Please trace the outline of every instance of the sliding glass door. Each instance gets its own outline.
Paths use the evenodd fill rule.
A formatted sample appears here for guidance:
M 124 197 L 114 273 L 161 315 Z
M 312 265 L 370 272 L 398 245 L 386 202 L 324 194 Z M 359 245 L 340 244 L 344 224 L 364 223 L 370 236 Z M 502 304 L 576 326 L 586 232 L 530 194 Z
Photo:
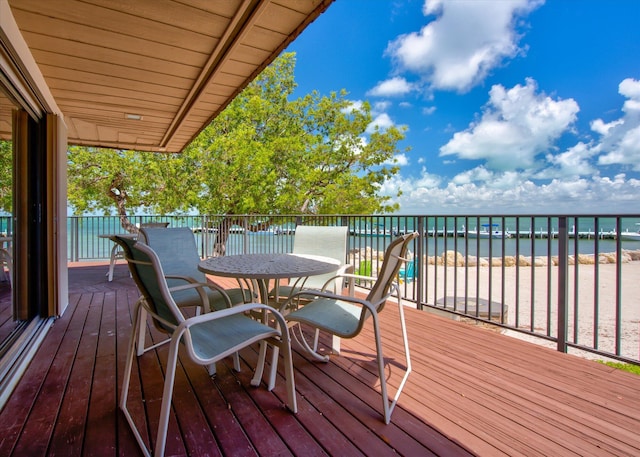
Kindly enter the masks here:
M 10 96 L 4 86 L 0 86 L 0 356 L 9 349 L 29 320 L 27 308 L 19 309 L 20 300 L 14 300 L 14 274 L 16 261 L 13 246 L 14 221 L 13 216 L 14 178 L 13 128 L 12 113 L 20 108 Z

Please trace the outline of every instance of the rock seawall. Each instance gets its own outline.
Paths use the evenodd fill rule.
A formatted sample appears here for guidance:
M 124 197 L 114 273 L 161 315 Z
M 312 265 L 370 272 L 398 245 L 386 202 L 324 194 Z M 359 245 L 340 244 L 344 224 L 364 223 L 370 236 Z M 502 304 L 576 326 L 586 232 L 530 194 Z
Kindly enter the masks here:
M 455 266 L 478 266 L 483 267 L 494 266 L 503 266 L 507 267 L 520 266 L 534 266 L 539 267 L 551 265 L 558 266 L 558 256 L 517 256 L 491 257 L 493 258 L 470 256 L 466 257 L 461 253 L 454 251 L 447 251 L 438 256 L 429 256 L 426 263 L 430 265 Z M 600 253 L 597 257 L 592 254 L 578 254 L 577 257 L 573 255 L 569 255 L 569 265 L 579 264 L 592 265 L 596 263 L 603 264 L 612 264 L 617 262 L 617 256 L 615 252 L 612 253 Z M 635 261 L 640 261 L 640 250 L 622 250 L 621 255 L 621 263 L 627 263 Z
M 459 252 L 451 250 L 436 256 L 425 257 L 426 265 L 451 266 L 463 267 L 465 266 L 474 267 L 478 266 L 483 267 L 499 267 L 504 265 L 505 267 L 526 266 L 544 267 L 550 265 L 558 266 L 558 256 L 508 256 L 484 257 L 470 256 L 466 257 Z M 618 260 L 615 252 L 599 253 L 597 257 L 593 254 L 569 255 L 569 265 L 580 264 L 586 265 L 601 264 L 614 264 Z M 350 255 L 353 264 L 357 269 L 362 259 L 370 259 L 383 261 L 384 251 L 373 251 L 369 246 L 365 249 L 352 251 Z M 640 261 L 640 250 L 621 250 L 621 263 Z

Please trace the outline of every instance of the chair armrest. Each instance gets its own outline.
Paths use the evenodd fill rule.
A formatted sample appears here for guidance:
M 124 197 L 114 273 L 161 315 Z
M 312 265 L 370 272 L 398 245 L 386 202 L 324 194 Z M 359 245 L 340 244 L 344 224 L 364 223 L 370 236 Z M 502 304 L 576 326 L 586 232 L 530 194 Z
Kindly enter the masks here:
M 267 305 L 252 303 L 249 304 L 242 304 L 235 307 L 216 311 L 191 317 L 181 322 L 176 328 L 172 335 L 172 346 L 181 340 L 185 343 L 186 348 L 193 360 L 199 360 L 201 364 L 207 364 L 213 362 L 219 357 L 224 355 L 224 353 L 219 353 L 208 359 L 204 359 L 196 352 L 191 339 L 190 327 L 200 324 L 239 314 L 243 315 L 249 320 L 252 319 L 245 314 L 254 311 L 268 312 L 274 317 L 277 324 L 276 327 L 270 327 L 269 336 L 273 338 L 278 338 L 289 347 L 289 336 L 287 326 L 283 316 L 275 309 Z M 238 346 L 228 349 L 227 353 L 235 352 L 241 347 Z M 182 339 L 186 337 L 186 341 Z
M 337 278 L 350 279 L 350 291 L 354 290 L 353 289 L 353 284 L 355 281 L 357 279 L 369 281 L 374 281 L 378 278 L 374 277 L 361 275 L 350 273 L 354 270 L 352 265 L 345 265 L 344 271 L 340 270 L 339 269 L 337 274 L 327 280 L 323 286 L 323 291 L 327 285 Z
M 257 303 L 249 303 L 247 304 L 240 304 L 233 307 L 215 311 L 188 318 L 178 326 L 178 329 L 182 328 L 185 329 L 197 324 L 208 321 L 218 319 L 236 314 L 243 314 L 255 311 L 266 311 L 273 315 L 281 329 L 286 329 L 286 321 L 280 312 L 271 306 Z
M 211 313 L 209 298 L 203 288 L 208 288 L 216 291 L 220 293 L 224 299 L 228 308 L 234 307 L 229 296 L 223 288 L 213 283 L 207 283 L 191 282 L 187 284 L 179 286 L 175 286 L 168 289 L 171 292 L 186 290 L 191 289 L 196 289 L 196 291 L 199 295 L 202 303 L 202 306 L 206 313 Z
M 340 278 L 345 279 L 349 279 L 349 275 L 354 271 L 354 267 L 350 264 L 342 264 L 336 272 L 336 274 L 327 280 L 323 285 L 321 289 L 323 291 L 336 279 Z M 349 285 L 350 295 L 353 295 L 353 282 L 349 280 Z
M 279 309 L 281 313 L 284 313 L 289 305 L 295 300 L 303 296 L 314 298 L 329 298 L 361 305 L 369 309 L 369 311 L 377 313 L 380 305 L 384 304 L 389 297 L 396 293 L 400 304 L 401 297 L 400 296 L 400 291 L 395 282 L 392 283 L 388 292 L 378 301 L 373 303 L 365 299 L 362 299 L 353 295 L 347 295 L 337 294 L 323 290 L 319 291 L 310 290 L 297 292 L 290 297 Z M 347 274 L 338 276 L 345 277 L 349 277 L 361 279 L 377 279 L 360 275 Z
M 173 274 L 169 274 L 171 275 L 165 275 L 166 280 L 167 279 L 178 279 L 183 280 L 190 283 L 195 283 L 200 282 L 194 278 L 190 276 Z
M 313 298 L 326 298 L 344 301 L 360 305 L 367 308 L 373 312 L 377 312 L 374 305 L 365 299 L 362 299 L 358 297 L 338 294 L 336 294 L 326 291 L 319 291 L 309 290 L 307 291 L 301 291 L 292 295 L 289 299 L 283 303 L 279 309 L 280 313 L 284 313 L 290 304 L 297 299 L 303 296 L 307 296 Z

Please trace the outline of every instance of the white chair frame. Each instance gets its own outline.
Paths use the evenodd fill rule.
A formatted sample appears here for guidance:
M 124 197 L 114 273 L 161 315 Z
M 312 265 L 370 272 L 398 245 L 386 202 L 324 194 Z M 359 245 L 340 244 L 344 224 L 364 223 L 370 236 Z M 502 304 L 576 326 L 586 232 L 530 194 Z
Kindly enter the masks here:
M 138 260 L 125 255 L 136 281 L 142 281 L 141 276 L 134 272 L 138 265 L 153 268 L 162 299 L 167 304 L 178 324 L 170 322 L 158 315 L 150 305 L 145 285 L 138 284 L 143 294 L 135 306 L 133 327 L 128 349 L 119 405 L 144 455 L 151 455 L 127 407 L 128 396 L 133 363 L 137 350 L 139 327 L 145 325 L 143 318 L 143 310 L 162 325 L 171 335 L 159 423 L 156 437 L 154 456 L 164 456 L 179 348 L 182 345 L 190 359 L 200 365 L 209 366 L 226 357 L 235 355 L 241 349 L 259 341 L 264 341 L 274 346 L 274 350 L 282 351 L 287 391 L 287 406 L 292 412 L 297 413 L 294 375 L 289 335 L 286 323 L 282 315 L 270 306 L 256 303 L 243 304 L 184 319 L 167 286 L 166 280 L 159 260 L 151 248 L 141 243 L 136 243 L 131 249 L 137 249 L 147 256 L 151 261 Z M 215 325 L 215 320 L 234 319 L 246 319 L 246 323 L 251 326 L 253 336 L 241 342 L 230 344 L 222 351 L 205 358 L 200 356 L 206 348 L 206 342 L 191 331 L 197 326 L 205 324 Z M 268 312 L 276 322 L 276 327 L 272 327 L 256 322 L 245 314 L 252 312 Z M 203 300 L 203 308 L 208 300 L 203 290 L 203 284 L 190 284 L 183 287 L 195 287 Z M 234 369 L 240 370 L 238 358 L 234 358 Z M 277 367 L 275 363 L 271 368 L 273 378 Z
M 375 282 L 366 300 L 351 295 L 346 296 L 326 291 L 302 291 L 293 295 L 280 309 L 291 327 L 307 324 L 317 329 L 342 338 L 352 338 L 358 335 L 367 319 L 371 318 L 373 324 L 377 363 L 380 380 L 382 401 L 382 414 L 386 424 L 390 423 L 391 416 L 412 369 L 401 290 L 395 281 L 402 264 L 407 261 L 405 257 L 409 242 L 418 236 L 418 233 L 411 233 L 395 239 L 387 249 L 379 278 L 352 274 L 339 275 L 350 280 L 351 285 L 356 279 Z M 405 355 L 406 370 L 393 399 L 389 401 L 385 375 L 383 349 L 378 314 L 393 295 L 397 298 L 399 317 Z M 318 354 L 316 345 L 310 346 L 303 337 L 300 341 L 305 350 L 317 361 L 329 362 L 329 356 Z M 307 296 L 311 302 L 296 310 L 296 298 Z

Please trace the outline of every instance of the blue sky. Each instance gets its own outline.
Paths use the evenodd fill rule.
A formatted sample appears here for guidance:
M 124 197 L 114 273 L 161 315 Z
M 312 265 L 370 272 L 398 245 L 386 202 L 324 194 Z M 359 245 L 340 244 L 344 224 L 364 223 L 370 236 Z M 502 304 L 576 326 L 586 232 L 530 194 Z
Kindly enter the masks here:
M 297 53 L 296 78 L 299 96 L 315 89 L 323 94 L 346 89 L 354 103 L 370 101 L 379 128 L 404 125 L 409 129 L 399 149 L 412 149 L 395 157 L 401 166 L 400 174 L 384 185 L 382 192 L 392 196 L 398 188 L 404 192 L 398 200 L 401 214 L 538 214 L 640 213 L 640 0 L 337 0 L 286 49 Z

